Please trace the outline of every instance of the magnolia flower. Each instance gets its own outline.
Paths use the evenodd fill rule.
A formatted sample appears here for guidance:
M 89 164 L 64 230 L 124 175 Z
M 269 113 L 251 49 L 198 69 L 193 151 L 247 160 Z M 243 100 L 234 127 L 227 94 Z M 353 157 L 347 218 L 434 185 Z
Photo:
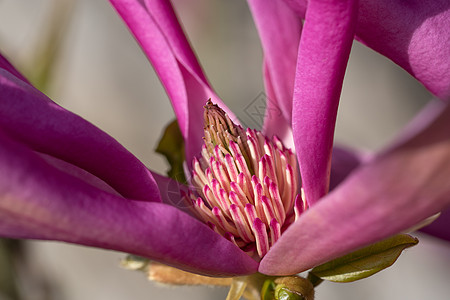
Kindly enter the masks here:
M 352 1 L 310 1 L 307 7 L 300 1 L 288 6 L 285 2 L 251 0 L 250 4 L 262 41 L 264 52 L 264 77 L 268 96 L 282 113 L 266 120 L 262 133 L 270 139 L 275 134 L 284 145 L 295 150 L 307 210 L 279 236 L 270 248 L 260 252 L 260 259 L 251 257 L 229 240 L 218 234 L 202 221 L 177 208 L 167 188 L 175 182 L 149 170 L 114 139 L 83 119 L 57 105 L 37 90 L 4 58 L 0 57 L 0 219 L 0 235 L 4 237 L 55 240 L 133 253 L 196 273 L 217 276 L 236 276 L 259 272 L 270 275 L 295 274 L 406 229 L 447 207 L 450 202 L 450 132 L 450 108 L 443 104 L 427 109 L 386 149 L 363 160 L 356 154 L 340 149 L 332 153 L 333 133 L 342 81 L 354 34 L 360 40 L 397 62 L 441 98 L 448 95 L 450 84 L 449 59 L 445 52 L 449 45 L 449 9 L 446 1 L 412 5 L 386 1 L 386 5 Z M 195 57 L 168 1 L 156 0 L 110 0 L 127 24 L 156 70 L 171 100 L 185 144 L 187 163 L 202 152 L 203 121 L 200 117 L 206 100 L 210 98 L 227 112 L 230 119 L 236 119 L 213 91 Z M 332 190 L 329 194 L 330 174 Z

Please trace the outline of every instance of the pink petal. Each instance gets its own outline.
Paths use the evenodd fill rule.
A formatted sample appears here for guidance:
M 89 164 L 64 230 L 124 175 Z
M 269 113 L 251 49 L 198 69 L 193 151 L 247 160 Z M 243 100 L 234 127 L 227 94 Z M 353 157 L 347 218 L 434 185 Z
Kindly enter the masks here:
M 411 1 L 388 0 L 378 1 L 360 0 L 358 24 L 356 32 L 358 39 L 368 46 L 394 61 L 424 84 L 429 90 L 437 96 L 443 98 L 450 96 L 450 2 L 446 0 L 423 1 L 419 0 Z
M 143 256 L 189 271 L 211 275 L 242 275 L 254 273 L 257 268 L 257 263 L 232 243 L 223 238 L 197 220 L 171 206 L 154 202 L 134 201 L 104 192 L 78 179 L 60 171 L 48 164 L 33 152 L 0 133 L 0 166 L 0 235 L 6 237 L 51 240 L 55 240 L 121 251 Z
M 187 186 L 172 179 L 153 172 L 148 169 L 148 176 L 153 177 L 158 187 L 160 198 L 163 203 L 173 206 L 187 213 L 192 214 L 192 212 L 190 208 L 181 196 L 181 191 L 187 193 Z M 60 171 L 77 178 L 99 189 L 111 194 L 122 197 L 118 192 L 101 179 L 88 172 L 87 171 L 60 159 L 41 153 L 36 153 L 48 163 Z M 151 196 L 158 200 L 158 194 Z
M 169 1 L 159 0 L 109 0 L 124 20 L 134 35 L 154 67 L 167 92 L 175 111 L 181 131 L 186 141 L 186 160 L 191 161 L 194 155 L 200 154 L 203 131 L 203 119 L 198 117 L 203 115 L 203 107 L 208 99 L 212 98 L 214 102 L 218 104 L 235 120 L 234 116 L 214 93 L 206 79 L 185 36 Z
M 292 126 L 291 122 L 285 119 L 278 106 L 276 102 L 272 100 L 269 96 L 266 100 L 266 110 L 264 120 L 264 124 L 262 130 L 265 136 L 276 136 L 282 141 L 284 146 L 290 149 L 295 149 L 294 140 L 292 130 Z M 265 89 L 268 95 L 273 95 L 275 94 L 272 87 L 270 82 L 266 79 Z M 265 72 L 268 66 L 264 63 L 264 70 Z M 265 75 L 266 78 L 269 77 Z
M 25 144 L 32 149 L 55 157 L 81 168 L 103 180 L 123 196 L 141 200 L 160 201 L 158 189 L 156 184 L 147 168 L 135 157 L 111 137 L 83 119 L 57 105 L 37 90 L 28 84 L 18 79 L 4 70 L 0 70 L 0 130 L 15 140 Z
M 249 0 L 249 5 L 255 21 L 261 40 L 264 52 L 264 78 L 268 100 L 266 105 L 268 105 L 264 127 L 265 134 L 269 136 L 276 135 L 282 139 L 286 136 L 291 136 L 292 102 L 294 85 L 295 69 L 302 26 L 300 18 L 282 1 L 273 1 Z
M 327 1 L 318 0 L 309 2 L 306 18 L 300 43 L 297 65 L 296 83 L 294 92 L 293 115 L 293 128 L 294 140 L 307 202 L 311 206 L 328 192 L 331 156 L 335 123 L 339 99 L 345 70 L 351 47 L 356 19 L 356 1 Z
M 170 178 L 153 172 L 151 172 L 152 177 L 154 178 L 158 186 L 159 192 L 161 196 L 162 203 L 172 206 L 194 217 L 196 217 L 192 210 L 192 204 L 187 202 L 182 196 L 182 193 L 187 194 L 188 192 L 188 186 Z
M 434 122 L 411 139 L 380 155 L 356 170 L 337 188 L 315 206 L 306 212 L 284 233 L 280 239 L 264 258 L 258 271 L 266 274 L 275 275 L 294 274 L 348 253 L 357 249 L 405 230 L 434 214 L 449 207 L 450 203 L 450 131 L 450 106 L 447 106 Z
M 308 4 L 308 0 L 284 0 L 284 2 L 288 4 L 303 20 L 305 17 Z
M 431 1 L 413 0 L 409 1 L 395 0 L 360 0 L 358 12 L 359 16 L 356 31 L 357 39 L 371 48 L 392 60 L 403 68 L 420 81 L 432 92 L 440 98 L 447 98 L 450 94 L 450 36 L 449 32 L 450 24 L 450 3 L 446 0 L 435 0 Z M 301 17 L 305 16 L 306 0 L 285 0 L 297 13 Z
M 113 194 L 117 196 L 122 197 L 120 194 L 105 182 L 99 178 L 95 176 L 83 169 L 79 167 L 62 160 L 46 154 L 40 153 L 36 153 L 45 161 L 50 165 L 62 172 L 63 172 L 79 179 L 99 189 L 108 193 Z

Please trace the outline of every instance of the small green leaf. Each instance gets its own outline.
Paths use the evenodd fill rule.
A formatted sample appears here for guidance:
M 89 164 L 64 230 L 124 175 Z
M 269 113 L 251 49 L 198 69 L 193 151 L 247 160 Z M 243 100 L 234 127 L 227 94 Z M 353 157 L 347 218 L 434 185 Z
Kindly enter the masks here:
M 322 279 L 337 282 L 350 282 L 365 278 L 370 276 L 392 265 L 400 255 L 403 250 L 418 243 L 418 239 L 405 234 L 400 234 L 392 237 L 336 259 L 314 268 L 310 272 Z
M 168 125 L 165 130 L 163 134 L 155 151 L 158 153 L 163 155 L 167 160 L 171 168 L 168 172 L 169 177 L 185 184 L 186 180 L 183 168 L 183 163 L 185 159 L 184 148 L 184 140 L 179 128 L 177 120 L 175 120 Z

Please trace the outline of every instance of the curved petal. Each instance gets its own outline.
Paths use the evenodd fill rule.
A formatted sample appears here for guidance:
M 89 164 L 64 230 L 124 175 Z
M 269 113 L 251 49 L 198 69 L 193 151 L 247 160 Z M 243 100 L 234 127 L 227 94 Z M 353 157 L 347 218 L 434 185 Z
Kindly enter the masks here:
M 300 18 L 282 1 L 273 1 L 249 0 L 248 2 L 260 37 L 264 53 L 264 78 L 267 96 L 267 111 L 263 130 L 267 136 L 276 135 L 281 138 L 290 132 L 292 116 L 292 103 L 296 62 L 302 26 Z
M 269 95 L 275 95 L 273 88 L 269 80 L 265 80 L 265 89 L 268 96 L 266 98 L 266 109 L 264 118 L 264 122 L 262 130 L 265 136 L 276 136 L 282 141 L 284 146 L 290 149 L 295 149 L 294 140 L 292 132 L 292 127 L 291 120 L 285 119 L 276 101 L 272 100 Z M 267 70 L 267 64 L 264 63 L 263 67 L 265 73 Z M 264 73 L 264 77 L 267 78 L 269 77 Z
M 360 0 L 358 24 L 356 32 L 358 39 L 368 46 L 394 61 L 424 84 L 429 90 L 437 96 L 443 98 L 450 96 L 450 1 L 443 0 L 424 1 L 420 0 L 410 1 L 394 1 L 390 0 L 378 1 Z
M 445 240 L 450 241 L 450 209 L 446 209 L 446 210 L 442 212 L 440 216 L 434 222 L 427 226 L 421 229 L 420 230 L 420 231 L 434 236 Z
M 122 197 L 120 194 L 105 182 L 99 178 L 93 175 L 85 170 L 67 162 L 50 155 L 45 154 L 36 152 L 40 157 L 50 165 L 62 172 L 63 172 L 79 179 L 97 188 L 106 192 L 117 196 Z
M 100 178 L 121 194 L 126 197 L 142 200 L 160 201 L 157 185 L 149 172 L 143 164 L 115 140 L 93 125 L 81 118 L 57 105 L 33 87 L 15 77 L 5 70 L 0 70 L 0 129 L 12 138 L 25 144 L 33 150 L 47 154 L 68 162 L 79 167 Z
M 449 59 L 450 39 L 449 29 L 450 25 L 450 2 L 446 0 L 423 1 L 419 0 L 408 1 L 396 0 L 381 0 L 377 1 L 367 0 L 359 0 L 359 14 L 356 32 L 357 39 L 369 47 L 389 58 L 407 71 L 425 85 L 432 93 L 441 98 L 447 98 L 450 94 L 450 63 Z M 304 17 L 307 0 L 285 0 L 295 10 L 300 17 Z
M 294 274 L 305 270 L 407 229 L 450 205 L 450 186 L 448 182 L 450 175 L 450 108 L 449 105 L 435 121 L 411 139 L 372 160 L 355 171 L 337 188 L 315 206 L 303 214 L 282 236 L 261 262 L 259 272 L 272 275 Z
M 175 207 L 180 210 L 196 218 L 198 215 L 194 211 L 192 205 L 183 199 L 182 193 L 188 194 L 189 187 L 177 181 L 165 176 L 155 173 L 151 173 L 156 182 L 158 186 L 161 195 L 162 203 Z
M 171 206 L 159 203 L 130 200 L 110 194 L 95 188 L 74 177 L 53 168 L 31 151 L 9 139 L 0 133 L 0 166 L 0 235 L 12 238 L 55 240 L 127 252 L 147 257 L 188 271 L 205 274 L 225 276 L 250 274 L 256 271 L 257 263 L 237 247 L 197 220 Z
M 345 71 L 351 47 L 356 19 L 356 1 L 346 1 L 316 0 L 309 3 L 299 49 L 295 82 L 293 110 L 293 129 L 294 141 L 300 168 L 306 199 L 310 206 L 315 204 L 318 200 L 328 192 L 331 155 L 337 109 Z
M 149 170 L 148 171 L 149 175 L 147 176 L 153 177 L 158 187 L 160 198 L 163 203 L 173 206 L 192 215 L 192 211 L 182 197 L 181 191 L 187 193 L 188 187 L 177 181 Z M 77 178 L 99 189 L 111 194 L 121 197 L 123 197 L 109 185 L 101 179 L 88 172 L 87 171 L 67 162 L 46 154 L 40 153 L 36 153 L 46 162 L 60 171 Z
M 308 0 L 284 0 L 284 2 L 288 4 L 300 17 L 304 19 L 305 17 L 308 4 Z
M 142 48 L 153 65 L 171 100 L 182 133 L 186 142 L 186 160 L 191 161 L 192 157 L 200 152 L 202 143 L 203 127 L 203 119 L 198 117 L 203 115 L 203 107 L 209 98 L 222 107 L 234 121 L 236 119 L 216 95 L 207 81 L 200 67 L 178 22 L 170 2 L 166 0 L 109 0 L 124 20 L 140 44 Z

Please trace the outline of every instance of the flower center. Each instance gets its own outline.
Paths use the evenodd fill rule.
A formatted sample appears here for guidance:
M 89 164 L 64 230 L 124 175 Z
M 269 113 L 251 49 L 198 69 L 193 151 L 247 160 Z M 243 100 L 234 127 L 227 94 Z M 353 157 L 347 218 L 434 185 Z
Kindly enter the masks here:
M 222 109 L 209 100 L 205 107 L 205 114 L 204 143 L 200 157 L 193 160 L 191 182 L 196 191 L 185 195 L 185 199 L 190 202 L 196 215 L 218 233 L 222 235 L 253 256 L 255 250 L 261 259 L 280 237 L 282 233 L 307 207 L 303 197 L 298 193 L 300 182 L 295 154 L 289 149 L 285 147 L 277 137 L 270 138 L 266 137 L 258 131 L 250 129 L 244 130 L 241 126 L 234 124 Z

